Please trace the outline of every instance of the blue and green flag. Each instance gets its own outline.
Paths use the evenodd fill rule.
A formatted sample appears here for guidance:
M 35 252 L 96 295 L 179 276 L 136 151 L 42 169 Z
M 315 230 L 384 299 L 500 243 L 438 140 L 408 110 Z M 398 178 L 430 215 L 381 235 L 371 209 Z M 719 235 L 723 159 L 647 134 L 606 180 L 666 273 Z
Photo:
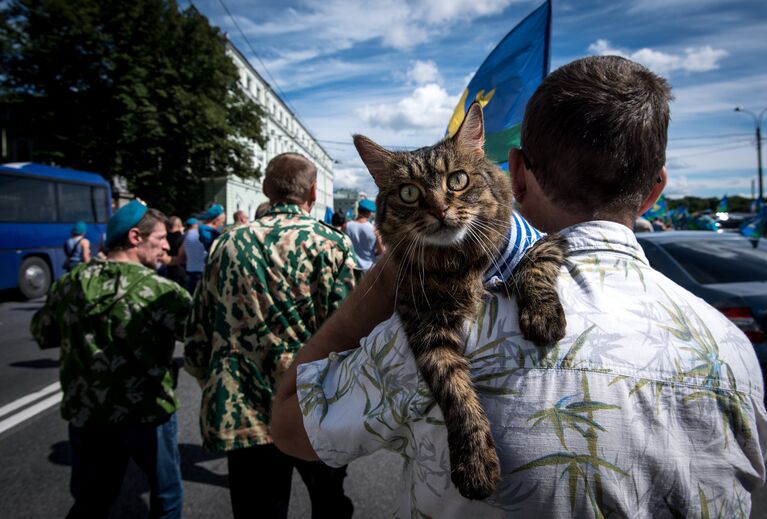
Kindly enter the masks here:
M 715 212 L 718 213 L 724 213 L 729 212 L 728 205 L 728 199 L 726 194 L 725 194 L 720 201 Z
M 757 216 L 742 223 L 739 228 L 740 234 L 746 237 L 753 238 L 760 238 L 764 235 L 765 229 L 767 226 L 767 207 L 763 207 Z
M 542 80 L 549 73 L 550 59 L 550 39 L 552 14 L 551 1 L 547 0 L 511 30 L 487 57 L 465 89 L 448 126 L 447 135 L 453 136 L 463 121 L 467 108 L 476 100 L 482 104 L 485 124 L 485 150 L 489 159 L 500 164 L 507 162 L 508 149 L 519 146 L 521 125 L 527 102 Z
M 655 204 L 642 215 L 645 219 L 650 220 L 661 218 L 665 217 L 668 212 L 668 208 L 666 199 L 664 194 L 661 194 Z

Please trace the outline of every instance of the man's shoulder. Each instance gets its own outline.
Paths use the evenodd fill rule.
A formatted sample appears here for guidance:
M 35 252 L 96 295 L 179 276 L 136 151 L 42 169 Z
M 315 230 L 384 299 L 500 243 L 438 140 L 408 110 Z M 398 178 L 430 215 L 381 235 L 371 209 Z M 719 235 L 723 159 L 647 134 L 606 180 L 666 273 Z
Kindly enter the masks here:
M 317 221 L 315 224 L 318 234 L 319 235 L 327 239 L 343 250 L 347 251 L 351 250 L 351 243 L 347 234 L 331 225 Z

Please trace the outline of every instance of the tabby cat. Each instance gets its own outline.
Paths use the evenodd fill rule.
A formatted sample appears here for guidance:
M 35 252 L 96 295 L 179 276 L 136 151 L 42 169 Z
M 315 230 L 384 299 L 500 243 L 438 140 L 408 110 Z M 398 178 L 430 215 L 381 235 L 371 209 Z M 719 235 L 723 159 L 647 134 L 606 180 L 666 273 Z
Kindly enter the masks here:
M 510 179 L 484 157 L 484 125 L 480 104 L 473 103 L 458 132 L 433 146 L 409 152 L 390 152 L 363 136 L 354 135 L 354 144 L 379 188 L 376 223 L 398 269 L 396 307 L 418 366 L 444 416 L 448 434 L 452 481 L 465 498 L 482 499 L 492 494 L 500 477 L 500 467 L 488 420 L 472 385 L 469 362 L 464 356 L 464 322 L 477 317 L 484 291 L 483 274 L 499 255 L 510 227 L 512 196 Z M 521 329 L 527 338 L 538 344 L 548 344 L 563 338 L 566 322 L 556 289 L 556 280 L 566 254 L 565 240 L 557 235 L 548 235 L 530 249 L 504 288 L 517 296 Z

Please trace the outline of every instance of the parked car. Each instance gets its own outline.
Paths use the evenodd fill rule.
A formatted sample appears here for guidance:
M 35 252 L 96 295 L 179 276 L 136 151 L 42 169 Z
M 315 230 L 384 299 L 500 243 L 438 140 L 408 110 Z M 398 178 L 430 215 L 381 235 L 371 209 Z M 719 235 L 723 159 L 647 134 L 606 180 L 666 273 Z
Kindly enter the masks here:
M 764 334 L 767 329 L 767 244 L 764 239 L 752 240 L 735 233 L 721 233 L 706 231 L 672 231 L 636 235 L 651 265 L 669 278 L 718 309 L 743 331 L 753 344 L 761 365 L 763 373 L 767 373 L 767 341 Z

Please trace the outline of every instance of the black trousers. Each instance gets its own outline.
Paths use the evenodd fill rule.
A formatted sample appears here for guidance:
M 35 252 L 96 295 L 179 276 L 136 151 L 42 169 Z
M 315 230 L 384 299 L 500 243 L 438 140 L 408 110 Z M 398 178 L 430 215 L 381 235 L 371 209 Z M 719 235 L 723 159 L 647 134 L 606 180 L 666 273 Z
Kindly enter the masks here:
M 253 519 L 257 518 L 282 519 L 287 518 L 291 487 L 293 468 L 296 468 L 307 487 L 312 506 L 312 519 L 348 519 L 352 517 L 353 507 L 351 500 L 344 494 L 343 481 L 346 476 L 346 467 L 332 468 L 320 462 L 307 462 L 284 454 L 273 445 L 269 444 L 227 451 L 230 495 L 234 519 Z

